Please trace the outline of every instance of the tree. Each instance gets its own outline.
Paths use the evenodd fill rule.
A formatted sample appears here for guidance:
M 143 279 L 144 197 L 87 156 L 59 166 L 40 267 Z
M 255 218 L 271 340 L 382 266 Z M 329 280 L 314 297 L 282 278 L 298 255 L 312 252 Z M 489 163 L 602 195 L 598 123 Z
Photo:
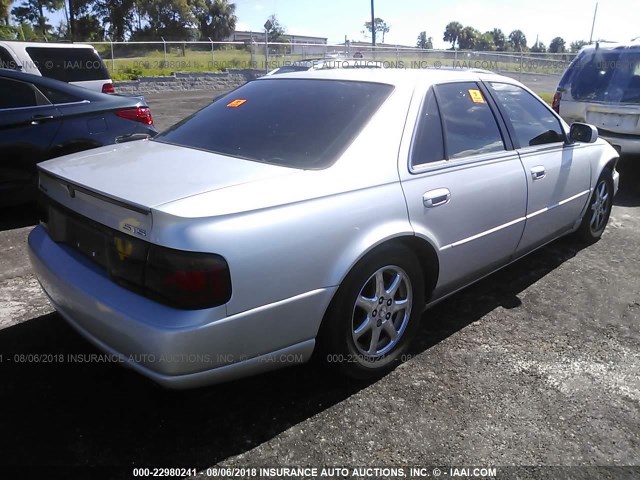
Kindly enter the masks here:
M 9 25 L 9 21 L 10 9 L 12 2 L 12 0 L 0 0 L 0 25 L 4 25 L 8 26 Z
M 267 30 L 267 36 L 269 42 L 281 42 L 286 31 L 286 27 L 280 24 L 275 14 L 273 14 L 268 17 L 268 20 L 271 24 L 271 28 Z
M 565 44 L 565 40 L 560 37 L 557 37 L 553 38 L 549 46 L 549 52 L 552 53 L 563 53 L 566 51 Z
M 382 43 L 384 43 L 384 35 L 390 31 L 390 26 L 386 24 L 386 23 L 383 19 L 376 17 L 374 20 L 375 31 L 382 33 Z M 367 21 L 364 25 L 366 30 L 373 34 L 371 21 Z
M 93 9 L 104 25 L 108 25 L 107 32 L 111 41 L 125 41 L 127 32 L 131 32 L 133 23 L 133 13 L 135 0 L 96 0 Z M 144 2 L 148 7 L 148 2 Z M 143 9 L 142 4 L 139 8 Z
M 543 42 L 537 42 L 531 47 L 530 51 L 534 53 L 544 53 L 548 50 Z
M 522 31 L 518 29 L 513 31 L 509 34 L 509 42 L 515 51 L 526 50 L 527 44 L 526 37 Z
M 189 40 L 197 38 L 196 19 L 193 13 L 191 4 L 186 0 L 141 0 L 141 9 L 145 14 L 148 24 L 141 36 L 155 39 L 162 38 L 166 40 Z M 129 24 L 133 19 L 133 8 L 130 11 Z
M 462 32 L 463 26 L 459 22 L 453 21 L 446 25 L 445 31 L 443 36 L 443 40 L 451 43 L 452 49 L 454 49 L 459 37 L 461 30 Z
M 573 42 L 570 45 L 570 51 L 573 53 L 577 53 L 583 47 L 588 44 L 588 42 L 581 40 Z
M 495 27 L 491 32 L 495 46 L 497 51 L 502 51 L 506 50 L 507 45 L 507 41 L 505 36 L 501 29 Z
M 49 35 L 53 27 L 47 23 L 48 19 L 45 15 L 45 11 L 52 13 L 62 8 L 63 4 L 63 0 L 25 0 L 20 4 L 12 9 L 11 13 L 21 25 L 23 23 L 29 23 L 40 32 L 45 39 Z
M 235 14 L 236 5 L 225 0 L 199 0 L 194 6 L 194 12 L 198 25 L 201 38 L 210 38 L 213 40 L 222 40 L 230 36 L 235 29 L 237 18 Z
M 476 44 L 476 49 L 483 51 L 491 51 L 496 50 L 496 47 L 492 33 L 493 32 L 486 32 L 478 37 Z
M 465 26 L 460 32 L 458 38 L 458 45 L 460 49 L 469 50 L 473 50 L 476 46 L 477 41 L 481 35 L 479 31 L 469 26 Z
M 426 31 L 422 31 L 418 36 L 416 45 L 418 48 L 425 49 L 433 49 L 433 46 L 432 37 L 427 37 Z

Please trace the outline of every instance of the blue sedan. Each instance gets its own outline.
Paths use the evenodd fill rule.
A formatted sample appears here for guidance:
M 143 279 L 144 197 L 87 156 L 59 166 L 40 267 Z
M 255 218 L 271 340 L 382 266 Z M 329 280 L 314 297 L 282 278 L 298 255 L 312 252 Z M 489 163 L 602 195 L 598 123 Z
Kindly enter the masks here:
M 156 132 L 148 105 L 141 98 L 103 94 L 55 80 L 6 69 L 0 69 L 0 148 L 2 152 L 0 159 L 0 207 L 33 201 L 36 191 L 36 164 L 44 160 L 105 145 L 154 136 Z

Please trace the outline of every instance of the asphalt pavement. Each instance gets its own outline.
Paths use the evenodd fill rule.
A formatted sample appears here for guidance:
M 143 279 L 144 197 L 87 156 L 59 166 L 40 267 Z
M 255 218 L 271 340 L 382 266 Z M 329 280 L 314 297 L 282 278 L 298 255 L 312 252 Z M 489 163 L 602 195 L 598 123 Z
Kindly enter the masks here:
M 565 237 L 453 296 L 426 313 L 408 361 L 382 379 L 369 383 L 349 382 L 312 363 L 230 383 L 189 391 L 166 391 L 137 374 L 105 360 L 52 310 L 33 276 L 26 255 L 25 239 L 35 221 L 34 210 L 26 208 L 0 212 L 0 406 L 0 472 L 13 472 L 12 478 L 27 478 L 23 472 L 42 471 L 40 478 L 53 477 L 57 467 L 72 467 L 84 478 L 99 478 L 97 470 L 83 471 L 84 466 L 103 467 L 105 478 L 132 478 L 135 467 L 186 467 L 202 472 L 219 466 L 443 466 L 573 466 L 574 478 L 594 478 L 590 466 L 640 466 L 640 158 L 628 158 L 621 163 L 621 186 L 607 230 L 600 242 L 586 248 Z M 214 91 L 147 95 L 157 125 L 163 129 L 211 100 Z M 611 478 L 639 478 L 637 470 L 614 469 Z

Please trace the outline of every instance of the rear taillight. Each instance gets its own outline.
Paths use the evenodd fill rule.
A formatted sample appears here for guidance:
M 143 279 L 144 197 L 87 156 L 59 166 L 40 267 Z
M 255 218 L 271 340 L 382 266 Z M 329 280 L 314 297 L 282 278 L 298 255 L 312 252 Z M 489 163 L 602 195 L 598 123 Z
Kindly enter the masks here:
M 115 93 L 115 89 L 114 88 L 113 83 L 106 83 L 102 85 L 102 93 L 109 94 L 113 94 Z
M 149 107 L 137 107 L 116 111 L 115 114 L 119 117 L 135 121 L 137 121 L 149 126 L 153 125 L 153 121 Z
M 176 250 L 151 244 L 131 236 L 114 232 L 108 254 L 107 268 L 111 279 L 122 286 L 164 304 L 181 309 L 202 309 L 215 307 L 225 303 L 231 298 L 231 281 L 228 265 L 224 258 L 215 254 Z
M 213 254 L 189 252 L 151 245 L 148 255 L 145 274 L 145 289 L 148 296 L 175 307 L 185 309 L 198 309 L 209 308 L 227 303 L 231 296 L 231 282 L 228 264 L 221 256 Z
M 555 112 L 559 114 L 560 101 L 561 101 L 562 94 L 559 90 L 554 95 L 552 102 L 552 108 Z

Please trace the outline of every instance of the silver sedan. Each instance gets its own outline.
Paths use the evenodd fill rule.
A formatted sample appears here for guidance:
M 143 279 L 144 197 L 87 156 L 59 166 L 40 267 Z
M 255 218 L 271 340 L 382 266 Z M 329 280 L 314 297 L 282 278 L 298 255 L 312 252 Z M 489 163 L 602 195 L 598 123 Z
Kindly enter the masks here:
M 482 71 L 441 70 L 413 71 L 383 69 L 304 72 L 266 77 L 243 85 L 151 140 L 125 143 L 40 163 L 41 223 L 29 236 L 30 258 L 45 292 L 61 315 L 95 345 L 167 387 L 184 388 L 218 382 L 308 360 L 314 352 L 344 373 L 361 379 L 383 374 L 400 363 L 425 308 L 566 233 L 589 243 L 598 240 L 605 229 L 618 183 L 617 153 L 589 124 L 568 125 L 530 90 L 512 79 Z

